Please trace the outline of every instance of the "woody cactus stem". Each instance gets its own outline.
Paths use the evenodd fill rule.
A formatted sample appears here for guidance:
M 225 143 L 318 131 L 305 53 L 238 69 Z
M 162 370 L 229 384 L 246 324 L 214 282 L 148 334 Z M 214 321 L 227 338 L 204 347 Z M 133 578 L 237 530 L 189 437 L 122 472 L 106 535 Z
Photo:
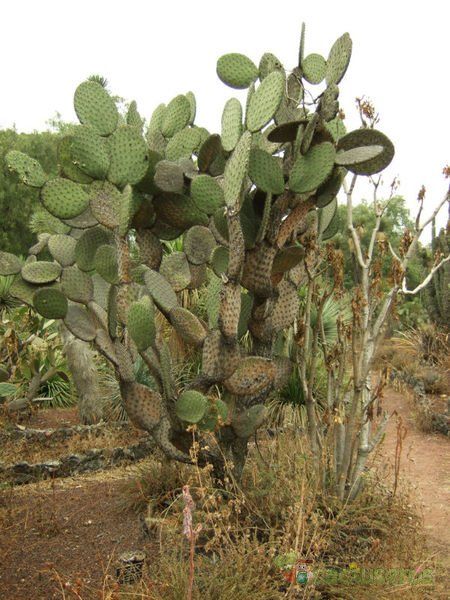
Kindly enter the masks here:
M 48 318 L 61 319 L 73 336 L 93 344 L 114 366 L 127 412 L 134 423 L 151 434 L 168 457 L 188 462 L 185 428 L 193 423 L 201 431 L 214 431 L 219 444 L 234 456 L 238 476 L 245 461 L 247 441 L 264 422 L 269 395 L 285 383 L 291 366 L 279 343 L 295 322 L 299 305 L 297 290 L 305 275 L 302 236 L 332 237 L 335 225 L 336 197 L 346 171 L 370 175 L 383 169 L 393 157 L 393 145 L 380 131 L 361 129 L 347 134 L 339 112 L 338 87 L 350 60 L 352 43 L 348 33 L 336 40 L 327 59 L 314 54 L 304 56 L 304 32 L 299 64 L 288 72 L 273 54 L 264 54 L 258 66 L 249 58 L 235 52 L 221 57 L 216 65 L 219 78 L 231 88 L 249 89 L 245 111 L 237 99 L 228 101 L 223 112 L 221 135 L 211 133 L 195 124 L 195 98 L 191 91 L 156 107 L 145 132 L 135 102 L 126 115 L 120 115 L 113 98 L 98 79 L 84 80 L 75 91 L 74 107 L 81 124 L 61 140 L 58 159 L 59 175 L 51 179 L 34 159 L 14 150 L 6 156 L 7 165 L 25 184 L 39 189 L 44 208 L 65 224 L 68 233 L 50 236 L 33 249 L 24 266 L 14 255 L 0 253 L 0 273 L 16 276 L 11 292 Z M 202 358 L 200 375 L 181 386 L 176 383 L 166 337 L 170 328 Z M 206 288 L 208 323 L 180 303 L 181 291 Z M 140 354 L 156 382 L 153 390 L 136 381 L 134 363 Z M 313 107 L 304 101 L 306 89 L 325 81 L 326 86 Z M 183 249 L 171 254 L 162 242 L 181 239 Z M 43 250 L 48 250 L 53 260 L 43 260 Z M 248 331 L 251 345 L 241 343 Z

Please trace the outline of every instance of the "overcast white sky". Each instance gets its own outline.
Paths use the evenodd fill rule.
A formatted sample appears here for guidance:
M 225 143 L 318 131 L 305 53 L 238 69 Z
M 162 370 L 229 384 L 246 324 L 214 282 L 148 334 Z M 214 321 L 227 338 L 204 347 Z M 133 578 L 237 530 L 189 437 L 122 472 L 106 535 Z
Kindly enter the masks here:
M 305 2 L 286 0 L 161 1 L 118 0 L 15 0 L 2 3 L 0 46 L 2 67 L 2 92 L 0 96 L 0 128 L 15 126 L 20 132 L 44 129 L 47 120 L 58 111 L 65 120 L 75 120 L 72 99 L 76 85 L 92 73 L 100 73 L 108 79 L 111 91 L 129 100 L 136 99 L 141 114 L 147 118 L 158 104 L 188 90 L 195 91 L 198 106 L 197 123 L 213 131 L 220 131 L 220 120 L 223 104 L 232 94 L 244 100 L 244 94 L 226 87 L 215 75 L 216 60 L 222 54 L 234 51 L 243 52 L 257 63 L 264 52 L 271 51 L 290 69 L 296 65 L 301 21 L 307 24 L 306 53 L 317 52 L 326 56 L 336 38 L 348 30 L 353 40 L 353 56 L 346 76 L 341 83 L 341 105 L 347 116 L 347 129 L 359 126 L 353 99 L 364 94 L 373 100 L 382 118 L 378 127 L 390 137 L 396 146 L 396 157 L 384 177 L 387 185 L 398 174 L 401 184 L 400 191 L 408 200 L 408 205 L 415 208 L 418 189 L 423 183 L 427 188 L 428 207 L 442 197 L 448 184 L 441 174 L 443 166 L 450 161 L 450 115 L 449 36 L 450 1 L 429 0 L 425 2 L 326 0 Z

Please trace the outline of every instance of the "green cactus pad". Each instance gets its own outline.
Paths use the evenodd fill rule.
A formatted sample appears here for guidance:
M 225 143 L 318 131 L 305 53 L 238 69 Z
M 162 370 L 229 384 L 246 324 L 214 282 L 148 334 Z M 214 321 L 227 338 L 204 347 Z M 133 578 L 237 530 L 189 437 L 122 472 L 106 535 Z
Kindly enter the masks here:
M 332 174 L 328 180 L 317 190 L 316 199 L 316 205 L 318 208 L 322 208 L 330 203 L 337 195 L 341 187 L 346 174 L 346 170 L 339 167 L 335 167 Z
M 276 373 L 276 368 L 274 362 L 268 358 L 258 357 L 247 357 L 241 360 L 240 364 L 231 377 L 224 381 L 224 385 L 229 392 L 236 395 L 255 395 L 268 387 L 272 382 Z
M 221 138 L 218 134 L 213 134 L 206 139 L 201 146 L 198 155 L 198 167 L 201 173 L 210 172 L 214 164 L 222 159 L 223 155 L 223 150 Z
M 303 259 L 305 255 L 304 247 L 299 246 L 290 246 L 282 249 L 278 252 L 273 262 L 272 270 L 272 274 L 280 273 L 284 273 L 288 271 L 300 263 Z
M 207 269 L 206 264 L 194 265 L 189 262 L 189 266 L 191 274 L 191 280 L 189 286 L 188 284 L 188 289 L 197 289 L 201 287 L 205 283 L 207 279 Z
M 172 325 L 183 340 L 188 344 L 197 347 L 202 345 L 207 333 L 204 327 L 200 321 L 190 310 L 180 307 L 175 307 L 170 311 L 169 318 Z
M 320 109 L 319 111 L 321 116 L 324 121 L 329 122 L 335 118 L 338 112 L 339 108 L 339 104 L 337 100 L 339 96 L 339 89 L 337 85 L 331 83 L 325 90 L 320 100 Z
M 352 41 L 349 34 L 345 33 L 334 43 L 331 49 L 327 60 L 326 77 L 327 84 L 339 84 L 346 72 L 349 64 L 352 52 Z
M 227 247 L 221 246 L 216 246 L 212 254 L 211 259 L 211 265 L 215 274 L 219 277 L 228 270 L 229 258 L 229 251 Z
M 206 263 L 210 260 L 211 254 L 216 244 L 214 237 L 209 229 L 203 226 L 192 226 L 186 233 L 183 240 L 183 249 L 190 263 L 197 265 Z
M 187 126 L 191 117 L 191 105 L 188 99 L 185 95 L 179 95 L 172 99 L 165 109 L 162 118 L 160 131 L 165 138 L 171 138 L 178 132 Z
M 86 125 L 77 127 L 72 137 L 70 151 L 71 159 L 76 166 L 87 175 L 96 179 L 101 179 L 105 178 L 109 167 L 109 153 L 106 139 L 101 137 L 92 127 Z
M 196 152 L 201 144 L 201 137 L 200 132 L 198 129 L 187 127 L 177 132 L 170 140 L 167 145 L 165 153 L 166 159 L 170 161 L 175 161 L 181 158 L 190 158 L 194 152 Z
M 122 192 L 119 213 L 119 223 L 118 232 L 120 236 L 125 236 L 130 228 L 134 216 L 138 211 L 144 200 L 143 195 L 129 185 L 127 185 Z
M 78 167 L 73 161 L 71 152 L 73 137 L 71 134 L 61 139 L 58 146 L 58 163 L 61 173 L 68 178 L 77 183 L 87 184 L 91 182 L 92 178 L 78 168 Z
M 267 193 L 280 194 L 284 191 L 284 179 L 283 172 L 280 160 L 264 151 L 253 147 L 250 153 L 249 168 L 249 177 L 258 188 Z
M 144 275 L 145 284 L 148 291 L 156 304 L 161 311 L 165 313 L 170 313 L 170 311 L 178 305 L 178 302 L 176 294 L 172 287 L 165 277 L 158 272 L 150 269 L 147 269 Z
M 147 134 L 151 134 L 157 132 L 161 132 L 161 127 L 163 119 L 164 114 L 166 109 L 166 105 L 164 103 L 160 103 L 153 112 L 148 126 Z
M 176 163 L 167 160 L 163 160 L 158 162 L 155 168 L 154 181 L 155 185 L 162 191 L 167 192 L 181 193 L 184 186 L 184 176 L 182 167 Z
M 21 272 L 22 267 L 22 263 L 14 254 L 0 251 L 0 275 L 5 276 L 14 275 Z
M 130 104 L 127 113 L 126 118 L 126 122 L 128 126 L 136 127 L 140 131 L 142 131 L 143 125 L 143 120 L 139 113 L 137 109 L 137 103 L 133 100 Z
M 392 143 L 386 135 L 374 129 L 365 128 L 353 131 L 340 138 L 337 147 L 338 153 L 355 149 L 355 148 L 371 146 L 381 146 L 384 150 L 374 157 L 355 164 L 347 164 L 346 168 L 350 171 L 356 174 L 367 175 L 372 175 L 381 171 L 387 167 L 393 159 L 395 151 Z
M 280 143 L 292 142 L 296 140 L 299 127 L 307 124 L 308 120 L 304 119 L 303 120 L 291 121 L 283 123 L 275 127 L 267 134 L 267 138 L 269 142 Z
M 50 283 L 57 280 L 61 273 L 61 266 L 55 262 L 41 261 L 27 262 L 22 266 L 21 273 L 23 279 L 29 283 L 40 284 Z
M 74 99 L 74 105 L 77 116 L 81 123 L 90 125 L 101 135 L 109 135 L 116 129 L 119 116 L 117 108 L 114 101 L 106 90 L 99 83 L 92 81 L 85 81 L 78 86 L 75 92 Z
M 223 425 L 225 423 L 228 417 L 229 410 L 227 405 L 223 400 L 216 398 L 210 405 L 203 419 L 199 423 L 200 430 L 213 431 L 217 428 L 219 421 L 219 418 Z
M 336 151 L 333 145 L 329 142 L 324 142 L 311 148 L 304 156 L 300 155 L 295 162 L 292 169 L 289 181 L 289 186 L 292 191 L 299 193 L 306 193 L 314 190 L 324 183 L 330 175 L 333 169 Z
M 107 181 L 102 182 L 94 182 L 90 187 L 89 193 L 91 213 L 100 224 L 112 230 L 119 226 L 119 222 L 120 208 L 122 196 L 117 187 Z
M 61 222 L 67 225 L 71 228 L 70 235 L 76 238 L 75 230 L 81 230 L 91 228 L 97 226 L 98 224 L 97 220 L 94 216 L 91 211 L 90 206 L 88 206 L 81 214 L 77 216 L 70 219 L 61 220 Z
M 245 131 L 241 137 L 226 165 L 224 176 L 224 196 L 227 206 L 235 210 L 240 209 L 241 199 L 241 192 L 247 174 L 250 155 L 251 143 L 251 135 L 249 131 Z
M 157 236 L 147 229 L 138 229 L 136 232 L 136 236 L 139 248 L 139 254 L 141 262 L 153 269 L 157 270 L 160 265 L 162 257 L 162 245 Z
M 343 121 L 340 116 L 336 116 L 335 118 L 330 121 L 326 123 L 326 128 L 331 134 L 335 142 L 338 142 L 340 138 L 342 138 L 347 132 L 345 125 Z
M 82 307 L 76 304 L 71 304 L 68 308 L 67 313 L 64 319 L 64 323 L 68 330 L 77 338 L 88 342 L 94 340 L 96 336 L 96 325 L 94 320 L 84 307 Z
M 242 54 L 236 53 L 229 53 L 220 57 L 217 62 L 217 76 L 227 85 L 236 89 L 244 89 L 249 87 L 258 77 L 258 70 L 255 64 L 249 58 Z
M 155 309 L 152 301 L 148 296 L 144 296 L 141 300 L 132 303 L 128 311 L 127 318 L 127 326 L 129 334 L 135 343 L 139 351 L 144 351 L 154 343 L 156 334 L 155 317 Z
M 35 292 L 33 299 L 33 303 L 34 307 L 39 314 L 45 318 L 50 319 L 62 319 L 66 316 L 68 308 L 68 302 L 66 296 L 60 290 L 53 288 L 43 288 Z
M 272 71 L 262 82 L 251 98 L 248 106 L 248 110 L 246 116 L 246 124 L 249 130 L 253 132 L 258 131 L 268 124 L 275 114 L 284 94 L 285 80 L 283 73 L 279 71 Z
M 19 151 L 12 150 L 7 153 L 5 160 L 6 164 L 9 171 L 15 172 L 18 176 L 21 182 L 31 187 L 35 187 L 39 188 L 44 185 L 48 178 L 42 167 L 38 161 Z
M 80 270 L 75 266 L 71 266 L 63 269 L 61 280 L 61 288 L 63 292 L 70 300 L 84 304 L 88 304 L 93 299 L 94 293 L 94 288 L 91 276 Z
M 336 213 L 337 209 L 337 199 L 335 198 L 332 202 L 328 204 L 323 208 L 319 210 L 319 220 L 318 225 L 319 233 L 322 234 L 326 231 L 333 219 Z
M 322 241 L 325 241 L 331 238 L 338 233 L 339 229 L 339 220 L 337 212 L 336 211 L 332 219 L 327 228 L 323 231 L 322 236 Z
M 119 186 L 124 186 L 127 184 L 135 184 L 142 180 L 147 171 L 148 165 L 148 158 L 147 147 L 140 131 L 135 128 L 128 125 L 123 125 L 118 128 L 111 137 L 109 141 L 110 153 L 110 164 L 108 174 L 108 180 L 113 183 Z
M 41 194 L 42 202 L 45 208 L 53 215 L 61 219 L 71 219 L 81 214 L 88 208 L 89 202 L 89 196 L 85 189 L 82 185 L 60 177 L 56 177 L 46 183 L 42 189 Z
M 191 276 L 188 261 L 185 252 L 174 252 L 169 254 L 164 255 L 159 269 L 160 273 L 170 284 L 175 292 L 181 291 L 187 287 L 191 280 Z
M 327 69 L 327 65 L 326 61 L 324 57 L 318 54 L 310 54 L 303 59 L 301 66 L 304 78 L 311 84 L 318 84 L 322 82 L 325 77 Z
M 364 146 L 338 151 L 336 155 L 335 162 L 338 165 L 344 166 L 348 168 L 353 165 L 356 166 L 361 163 L 376 158 L 384 151 L 384 147 L 380 145 L 372 145 L 370 146 Z
M 243 115 L 242 106 L 238 99 L 232 98 L 226 102 L 222 115 L 221 124 L 221 137 L 223 149 L 228 152 L 233 151 L 240 138 L 242 133 L 242 121 Z
M 183 231 L 194 225 L 208 225 L 208 218 L 206 214 L 198 209 L 197 206 L 189 196 L 184 196 L 180 194 L 171 194 L 167 193 L 163 195 L 155 197 L 153 203 L 156 214 L 158 219 L 174 228 L 179 229 Z
M 180 237 L 187 228 L 186 226 L 180 227 L 175 227 L 166 223 L 163 221 L 158 219 L 155 222 L 151 230 L 154 235 L 161 240 L 169 241 L 174 240 Z
M 276 56 L 271 53 L 265 53 L 261 58 L 259 65 L 259 77 L 262 82 L 271 72 L 278 71 L 284 73 L 284 69 L 282 64 L 280 60 Z
M 194 94 L 191 90 L 185 94 L 185 96 L 188 100 L 190 105 L 190 110 L 189 125 L 193 125 L 194 121 L 195 121 L 197 105 L 196 107 L 196 99 Z
M 110 243 L 112 239 L 112 235 L 111 232 L 100 227 L 95 227 L 85 231 L 78 240 L 75 249 L 76 262 L 79 268 L 84 271 L 90 271 L 95 269 L 94 262 L 96 252 L 99 246 Z
M 253 297 L 249 294 L 245 293 L 241 293 L 241 308 L 238 326 L 238 339 L 242 338 L 248 330 L 248 325 L 251 315 L 253 304 Z
M 199 422 L 204 416 L 209 406 L 209 402 L 206 396 L 194 390 L 187 390 L 182 392 L 178 398 L 175 407 L 175 411 L 178 418 L 182 421 L 195 424 Z
M 95 254 L 94 263 L 95 270 L 104 280 L 111 284 L 119 284 L 117 253 L 116 248 L 111 245 L 107 244 L 99 246 Z
M 42 234 L 38 234 L 38 242 L 29 248 L 28 253 L 28 255 L 34 255 L 36 256 L 40 254 L 43 250 L 47 248 L 48 241 L 51 236 L 50 234 L 46 233 L 40 233 Z
M 48 248 L 52 256 L 62 267 L 66 267 L 75 263 L 75 248 L 77 241 L 69 235 L 57 234 L 51 236 L 48 240 Z
M 123 325 L 127 325 L 128 310 L 132 303 L 140 299 L 141 291 L 141 286 L 135 283 L 130 283 L 128 284 L 123 284 L 119 286 L 115 300 L 116 308 L 116 314 L 117 318 Z
M 201 174 L 193 179 L 190 190 L 192 199 L 198 208 L 200 210 L 209 215 L 213 214 L 216 210 L 225 205 L 224 193 L 222 188 L 216 179 L 206 174 Z
M 318 114 L 314 113 L 308 120 L 305 128 L 301 136 L 300 150 L 301 154 L 306 154 L 311 146 L 320 118 Z
M 254 434 L 267 418 L 267 408 L 263 405 L 255 405 L 245 410 L 238 415 L 234 416 L 232 420 L 232 427 L 237 436 L 244 439 L 248 438 Z

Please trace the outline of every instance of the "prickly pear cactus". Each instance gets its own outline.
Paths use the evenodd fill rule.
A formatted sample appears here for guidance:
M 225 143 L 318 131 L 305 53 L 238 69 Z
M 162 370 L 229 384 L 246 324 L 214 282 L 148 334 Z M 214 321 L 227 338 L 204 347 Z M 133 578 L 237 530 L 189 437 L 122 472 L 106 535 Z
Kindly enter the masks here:
M 81 124 L 60 142 L 58 177 L 50 178 L 35 160 L 14 150 L 6 156 L 7 169 L 15 172 L 25 185 L 40 188 L 41 200 L 47 211 L 66 226 L 67 232 L 41 240 L 24 264 L 10 254 L 0 252 L 0 274 L 16 276 L 11 292 L 47 318 L 62 319 L 72 334 L 91 343 L 115 368 L 127 412 L 134 423 L 149 432 L 169 458 L 189 462 L 191 457 L 177 448 L 187 426 L 195 425 L 199 430 L 215 431 L 219 441 L 248 439 L 265 420 L 265 403 L 281 384 L 289 359 L 276 353 L 281 336 L 294 324 L 299 308 L 298 288 L 305 274 L 304 260 L 320 246 L 310 241 L 331 238 L 335 231 L 336 197 L 347 172 L 369 176 L 385 168 L 393 158 L 393 145 L 384 134 L 369 128 L 347 133 L 338 108 L 339 87 L 350 61 L 352 42 L 347 33 L 336 41 L 327 59 L 315 53 L 305 55 L 303 30 L 299 62 L 288 72 L 274 55 L 266 52 L 259 62 L 234 52 L 218 59 L 217 74 L 232 89 L 248 89 L 245 104 L 232 97 L 223 108 L 220 136 L 195 124 L 196 104 L 192 91 L 157 106 L 146 128 L 134 101 L 125 115 L 120 115 L 112 96 L 97 78 L 82 82 L 75 91 L 74 106 Z M 201 356 L 201 371 L 192 381 L 179 386 L 167 340 L 168 329 Z M 204 292 L 207 320 L 182 304 L 183 293 L 196 288 Z M 140 354 L 159 389 L 150 389 L 136 381 L 133 365 Z M 168 241 L 180 240 L 176 252 L 168 252 Z

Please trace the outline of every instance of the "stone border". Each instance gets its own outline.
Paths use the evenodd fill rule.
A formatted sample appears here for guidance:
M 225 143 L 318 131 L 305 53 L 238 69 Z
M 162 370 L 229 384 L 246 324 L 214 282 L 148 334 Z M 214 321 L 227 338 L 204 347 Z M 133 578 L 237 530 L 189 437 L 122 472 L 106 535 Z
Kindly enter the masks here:
M 0 443 L 7 441 L 25 439 L 31 442 L 41 442 L 50 440 L 55 441 L 63 441 L 73 436 L 77 435 L 81 438 L 85 438 L 92 434 L 99 435 L 108 429 L 118 430 L 130 428 L 130 422 L 100 422 L 102 423 L 91 425 L 77 425 L 58 428 L 39 429 L 27 428 L 22 429 L 18 428 L 10 430 L 4 430 L 0 431 Z
M 100 449 L 92 449 L 85 453 L 68 455 L 58 460 L 49 460 L 42 463 L 31 464 L 25 461 L 9 465 L 0 465 L 0 482 L 16 485 L 21 485 L 39 481 L 44 479 L 66 477 L 82 473 L 108 469 L 126 463 L 134 462 L 143 459 L 154 451 L 155 443 L 151 438 L 132 446 Z
M 448 405 L 447 413 L 440 413 L 432 411 L 429 400 L 426 393 L 423 381 L 411 375 L 395 369 L 391 369 L 391 378 L 401 380 L 412 388 L 414 401 L 424 413 L 430 415 L 432 431 L 440 433 L 449 437 L 450 431 L 450 402 Z

